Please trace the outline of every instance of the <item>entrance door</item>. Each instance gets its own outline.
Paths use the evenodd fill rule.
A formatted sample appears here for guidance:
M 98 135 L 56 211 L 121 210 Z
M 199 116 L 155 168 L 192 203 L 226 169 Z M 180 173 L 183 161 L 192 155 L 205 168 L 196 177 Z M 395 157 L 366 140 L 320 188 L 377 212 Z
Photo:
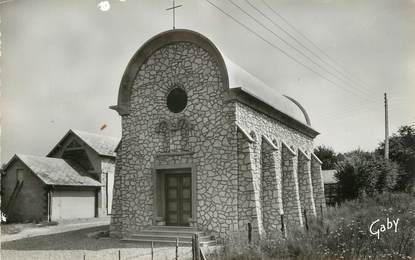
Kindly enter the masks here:
M 166 224 L 172 226 L 189 226 L 189 218 L 191 218 L 191 179 L 190 174 L 166 174 Z

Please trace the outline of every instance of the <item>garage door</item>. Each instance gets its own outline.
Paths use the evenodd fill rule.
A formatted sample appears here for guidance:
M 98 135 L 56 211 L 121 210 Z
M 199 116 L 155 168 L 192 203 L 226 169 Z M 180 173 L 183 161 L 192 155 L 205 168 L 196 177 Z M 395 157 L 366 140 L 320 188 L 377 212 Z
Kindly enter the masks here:
M 91 218 L 95 217 L 95 191 L 54 191 L 52 196 L 52 200 L 51 215 L 52 220 L 68 219 L 85 218 Z

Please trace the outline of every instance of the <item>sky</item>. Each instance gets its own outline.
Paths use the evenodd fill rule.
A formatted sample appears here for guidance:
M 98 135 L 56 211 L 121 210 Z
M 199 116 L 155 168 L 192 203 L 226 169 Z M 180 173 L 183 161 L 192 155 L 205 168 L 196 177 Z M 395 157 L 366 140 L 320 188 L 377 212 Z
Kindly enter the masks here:
M 250 0 L 251 4 L 266 15 L 268 19 L 243 0 L 226 0 L 208 0 L 251 29 L 251 32 L 204 0 L 176 0 L 182 6 L 176 11 L 176 27 L 198 31 L 207 37 L 225 53 L 227 57 L 280 93 L 293 97 L 305 107 L 311 119 L 312 126 L 321 133 L 314 144 L 330 146 L 338 153 L 355 149 L 374 150 L 384 137 L 384 118 L 383 93 L 387 91 L 389 98 L 389 125 L 391 134 L 402 125 L 413 124 L 415 119 L 415 0 L 366 0 L 265 0 L 277 13 L 268 8 L 262 0 Z M 116 104 L 120 80 L 129 60 L 145 41 L 156 34 L 172 28 L 172 13 L 165 10 L 173 4 L 168 0 L 92 0 L 88 1 L 78 0 L 0 0 L 1 72 L 1 161 L 6 163 L 15 153 L 45 156 L 70 128 L 121 137 L 120 115 L 107 107 Z M 237 5 L 265 26 L 268 30 L 238 9 Z M 298 41 L 314 52 L 315 56 L 300 46 Z M 280 29 L 278 25 L 295 37 L 296 41 Z M 286 24 L 277 14 L 282 15 L 291 25 Z M 103 124 L 108 126 L 103 130 L 99 130 Z

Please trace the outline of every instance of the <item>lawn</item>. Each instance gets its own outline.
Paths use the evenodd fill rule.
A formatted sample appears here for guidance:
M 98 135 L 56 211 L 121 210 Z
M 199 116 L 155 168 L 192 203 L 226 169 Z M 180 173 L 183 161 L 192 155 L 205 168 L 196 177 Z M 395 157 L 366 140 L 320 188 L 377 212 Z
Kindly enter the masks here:
M 151 250 L 149 244 L 143 243 L 126 243 L 115 239 L 91 237 L 91 234 L 108 230 L 108 226 L 101 226 L 62 233 L 28 238 L 7 242 L 1 243 L 1 259 L 8 260 L 10 259 L 15 260 L 26 260 L 35 259 L 44 260 L 51 259 L 56 260 L 66 259 L 70 260 L 74 259 L 78 259 L 82 260 L 85 254 L 85 259 L 117 260 L 119 252 L 121 253 L 121 259 L 150 259 Z M 174 259 L 175 253 L 175 248 L 156 245 L 155 250 L 155 259 Z M 179 256 L 184 256 L 191 257 L 191 248 L 187 247 L 179 248 Z

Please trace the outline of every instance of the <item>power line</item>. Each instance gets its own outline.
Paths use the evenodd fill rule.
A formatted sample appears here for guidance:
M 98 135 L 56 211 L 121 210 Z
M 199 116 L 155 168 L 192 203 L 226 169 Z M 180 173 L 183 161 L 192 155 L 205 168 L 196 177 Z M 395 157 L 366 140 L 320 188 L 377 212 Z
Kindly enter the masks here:
M 217 9 L 222 13 L 234 21 L 259 38 L 264 41 L 272 47 L 275 48 L 281 52 L 286 56 L 314 73 L 329 82 L 335 85 L 344 89 L 343 87 L 338 85 L 334 82 L 326 77 L 325 77 L 316 71 L 300 61 L 282 49 L 271 42 L 255 31 L 222 9 L 210 1 L 206 0 L 206 1 Z M 373 101 L 373 105 L 380 102 Z M 368 110 L 372 109 L 372 107 L 369 107 L 365 109 Z M 357 112 L 362 111 L 360 110 L 353 110 Z M 338 119 L 339 117 L 338 115 L 334 116 Z M 355 94 L 354 92 L 351 93 Z M 346 116 L 348 116 L 347 113 Z M 368 105 L 367 103 L 366 106 Z
M 300 50 L 296 47 L 292 45 L 279 35 L 272 30 L 270 29 L 257 19 L 245 10 L 239 5 L 237 4 L 232 0 L 227 0 L 233 5 L 253 20 L 262 27 L 264 28 L 275 36 L 282 41 L 287 45 L 298 52 L 299 53 L 306 58 L 315 65 L 317 66 L 333 77 L 334 77 L 340 81 L 346 82 L 344 80 L 324 67 L 320 64 L 316 62 L 312 59 L 306 54 L 302 51 Z M 349 85 L 352 89 L 358 92 L 366 98 L 370 99 L 371 98 L 367 97 L 367 93 L 361 92 L 363 91 L 359 88 L 354 87 L 350 85 Z
M 323 117 L 319 116 L 318 118 L 324 120 L 337 120 L 346 118 L 352 116 L 356 115 L 357 113 L 361 114 L 364 112 L 369 111 L 375 109 L 379 109 L 382 105 L 381 103 L 377 104 L 373 103 L 367 103 L 361 106 L 355 107 L 352 109 L 347 110 L 340 112 L 342 113 L 331 114 L 333 113 L 327 114 L 323 114 Z M 398 105 L 409 103 L 409 100 L 403 102 L 401 101 L 389 102 L 389 105 L 395 105 L 400 104 Z M 393 106 L 392 109 L 393 111 Z
M 302 62 L 282 49 L 265 38 L 237 19 L 213 3 L 209 0 L 206 0 L 207 2 L 217 9 L 226 16 L 228 17 L 241 26 L 268 44 L 272 47 L 278 50 L 286 56 L 295 62 L 299 64 L 307 69 L 317 75 L 336 86 L 337 86 L 348 92 L 349 93 L 349 89 L 342 87 L 344 86 L 339 85 L 334 81 L 322 75 L 317 71 Z M 357 93 L 351 92 L 350 93 L 356 94 Z
M 293 25 L 285 18 L 273 8 L 264 0 L 261 1 L 264 3 L 265 7 L 266 6 L 275 14 L 282 20 L 293 30 L 298 34 L 301 36 L 312 45 L 319 51 L 334 65 L 338 67 L 349 74 L 350 74 L 350 72 L 343 68 L 339 62 L 337 62 L 332 58 L 323 50 L 316 44 L 304 34 Z M 360 80 L 358 80 L 362 83 L 365 83 Z
M 315 57 L 328 66 L 334 71 L 335 71 L 340 74 L 344 78 L 354 83 L 360 83 L 351 77 L 344 73 L 343 71 L 339 70 L 330 63 L 328 62 L 324 59 L 320 57 L 321 56 L 309 48 L 293 35 L 283 27 L 272 19 L 266 14 L 254 5 L 248 0 L 244 1 L 249 4 L 249 5 L 263 16 L 274 25 L 277 27 L 292 39 L 299 45 L 303 47 L 305 49 Z M 360 86 L 363 87 L 367 92 L 366 86 Z M 369 92 L 365 93 L 369 95 Z

